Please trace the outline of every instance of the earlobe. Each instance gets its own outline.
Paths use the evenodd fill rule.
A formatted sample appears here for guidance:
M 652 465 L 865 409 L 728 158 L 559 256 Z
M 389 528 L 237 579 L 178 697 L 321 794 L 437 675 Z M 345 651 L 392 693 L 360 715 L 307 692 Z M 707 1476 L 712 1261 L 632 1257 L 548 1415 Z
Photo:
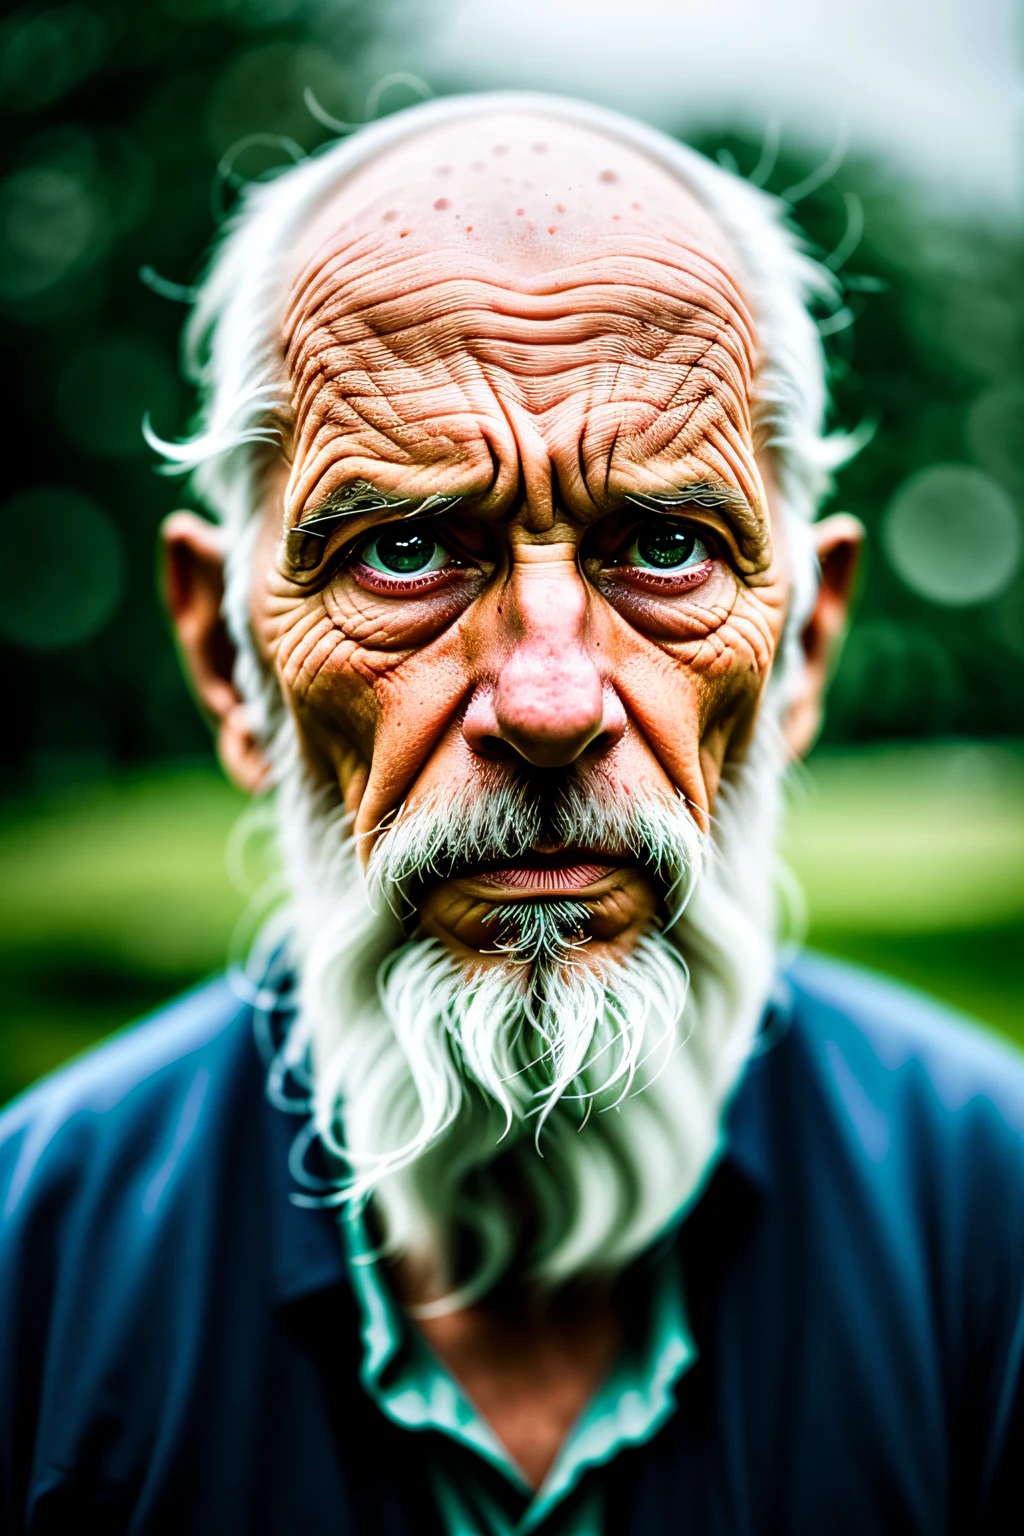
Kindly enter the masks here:
M 165 595 L 186 669 L 198 701 L 215 723 L 219 756 L 227 774 L 242 789 L 252 794 L 265 784 L 269 768 L 249 723 L 247 709 L 233 681 L 235 652 L 222 617 L 224 573 L 220 531 L 194 513 L 183 511 L 172 513 L 162 525 Z
M 849 513 L 837 513 L 814 525 L 812 530 L 820 573 L 819 584 L 814 607 L 801 635 L 803 662 L 802 674 L 791 698 L 784 724 L 784 735 L 794 759 L 802 757 L 810 750 L 820 727 L 825 689 L 846 627 L 864 536 L 864 526 Z

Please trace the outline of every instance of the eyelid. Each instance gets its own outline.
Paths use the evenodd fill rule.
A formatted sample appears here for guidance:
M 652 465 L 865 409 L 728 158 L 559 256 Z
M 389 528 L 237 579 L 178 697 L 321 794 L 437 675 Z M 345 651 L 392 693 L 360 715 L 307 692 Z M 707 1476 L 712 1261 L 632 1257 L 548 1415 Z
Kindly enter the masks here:
M 639 515 L 631 519 L 626 529 L 615 541 L 609 550 L 609 562 L 620 561 L 641 535 L 645 527 L 661 523 L 677 526 L 699 538 L 707 547 L 711 558 L 722 558 L 721 547 L 724 541 L 723 531 L 717 522 L 705 516 L 690 515 L 689 509 L 665 513 L 664 509 L 647 511 L 638 509 Z
M 411 505 L 408 498 L 395 498 L 377 505 L 349 510 L 330 508 L 310 512 L 297 523 L 283 532 L 277 562 L 280 573 L 299 585 L 310 585 L 319 580 L 342 559 L 350 558 L 351 547 L 361 538 L 393 524 L 406 524 L 418 518 L 434 518 L 465 502 L 465 495 L 435 493 Z M 363 525 L 352 532 L 352 524 Z M 393 514 L 382 518 L 381 513 Z
M 761 563 L 752 561 L 743 553 L 727 507 L 705 507 L 692 503 L 681 503 L 677 506 L 667 504 L 655 505 L 651 503 L 641 505 L 638 501 L 626 498 L 630 505 L 637 510 L 639 523 L 644 513 L 649 517 L 679 522 L 699 532 L 702 538 L 714 541 L 710 552 L 712 558 L 725 558 L 743 578 L 765 568 Z
M 683 486 L 671 499 L 640 493 L 626 494 L 626 501 L 656 513 L 663 511 L 671 514 L 677 510 L 719 531 L 731 550 L 736 567 L 741 573 L 750 574 L 764 570 L 771 563 L 771 520 L 768 506 L 756 499 L 752 501 L 737 489 L 726 484 L 720 486 L 693 486 L 693 499 L 688 499 L 689 492 Z

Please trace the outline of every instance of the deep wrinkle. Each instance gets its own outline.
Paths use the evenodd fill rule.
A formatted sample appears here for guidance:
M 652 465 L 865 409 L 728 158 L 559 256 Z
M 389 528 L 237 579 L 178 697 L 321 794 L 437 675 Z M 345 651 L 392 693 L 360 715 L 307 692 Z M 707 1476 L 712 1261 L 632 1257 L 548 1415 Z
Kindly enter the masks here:
M 284 347 L 293 393 L 292 458 L 266 516 L 268 540 L 335 509 L 318 565 L 304 588 L 281 560 L 265 572 L 253 618 L 317 772 L 335 781 L 366 849 L 399 807 L 482 792 L 485 770 L 523 759 L 556 774 L 571 763 L 591 778 L 606 773 L 629 792 L 683 796 L 705 828 L 723 761 L 744 751 L 782 628 L 790 584 L 771 537 L 771 458 L 756 452 L 752 426 L 757 344 L 730 252 L 691 197 L 666 177 L 658 195 L 630 199 L 662 210 L 575 229 L 569 214 L 549 241 L 501 233 L 505 191 L 474 192 L 474 238 L 468 250 L 440 231 L 437 213 L 397 155 L 324 209 L 299 261 L 285 320 Z M 411 580 L 360 566 L 358 550 L 372 534 L 416 516 L 427 503 L 437 537 L 458 561 Z M 624 563 L 625 535 L 655 517 L 673 518 L 704 542 L 708 559 L 675 574 Z M 636 868 L 620 872 L 615 897 L 592 953 L 632 943 L 659 899 Z M 454 879 L 429 893 L 418 915 L 426 928 L 461 948 L 468 899 Z M 346 488 L 362 483 L 380 504 L 344 515 Z M 445 535 L 459 521 L 487 543 L 469 549 Z M 621 166 L 615 198 L 652 168 Z M 384 222 L 380 210 L 400 206 L 402 219 Z

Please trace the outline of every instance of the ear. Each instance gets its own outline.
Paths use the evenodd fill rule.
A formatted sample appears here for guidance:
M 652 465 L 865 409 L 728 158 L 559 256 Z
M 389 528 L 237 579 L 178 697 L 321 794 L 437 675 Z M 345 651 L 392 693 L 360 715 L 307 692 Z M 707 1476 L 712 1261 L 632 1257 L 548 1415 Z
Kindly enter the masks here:
M 251 729 L 246 707 L 233 681 L 235 651 L 221 614 L 224 591 L 224 564 L 220 531 L 194 513 L 179 510 L 165 520 L 161 529 L 164 557 L 165 598 L 174 624 L 185 667 L 198 700 L 213 721 L 216 730 L 218 754 L 228 777 L 249 794 L 264 786 L 270 769 Z
M 864 534 L 863 525 L 849 513 L 837 513 L 814 525 L 812 531 L 820 573 L 820 579 L 815 605 L 801 635 L 803 658 L 802 676 L 788 709 L 783 728 L 786 741 L 794 758 L 801 758 L 808 752 L 820 728 L 825 688 L 845 630 Z

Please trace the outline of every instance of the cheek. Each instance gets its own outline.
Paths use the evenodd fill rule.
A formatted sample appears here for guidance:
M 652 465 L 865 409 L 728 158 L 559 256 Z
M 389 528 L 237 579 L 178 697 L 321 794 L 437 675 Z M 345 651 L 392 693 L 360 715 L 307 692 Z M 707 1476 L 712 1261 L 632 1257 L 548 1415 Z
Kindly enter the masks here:
M 379 720 L 378 690 L 383 672 L 352 643 L 339 636 L 332 626 L 303 666 L 297 666 L 298 656 L 283 649 L 278 675 L 303 739 L 331 764 L 345 793 L 355 764 L 367 766 L 372 758 Z
M 457 783 L 466 776 L 468 750 L 460 729 L 461 707 L 472 684 L 458 640 L 449 634 L 425 652 L 410 655 L 380 678 L 374 692 L 378 712 L 367 786 L 356 819 L 356 833 L 370 833 L 413 792 L 426 798 L 436 797 L 443 803 L 457 792 Z
M 728 609 L 708 609 L 703 615 L 704 633 L 691 635 L 671 647 L 672 653 L 693 672 L 708 680 L 743 680 L 758 690 L 767 676 L 773 661 L 781 632 L 784 610 L 769 594 L 754 593 L 737 583 Z
M 683 610 L 660 604 L 658 614 L 632 615 L 633 623 L 617 624 L 615 682 L 627 710 L 673 787 L 683 792 L 693 805 L 708 811 L 714 794 L 721 765 L 734 739 L 742 741 L 754 715 L 774 657 L 784 616 L 782 593 L 752 591 L 728 576 L 726 585 Z M 628 735 L 620 761 L 627 774 Z
M 765 673 L 770 665 L 781 629 L 782 593 L 769 586 L 756 592 L 744 586 L 729 569 L 717 564 L 711 577 L 689 596 L 673 599 L 621 587 L 604 595 L 630 626 L 675 660 L 701 672 L 715 673 L 732 666 Z
M 455 723 L 468 684 L 464 656 L 457 622 L 435 639 L 436 623 L 428 623 L 424 649 L 412 648 L 410 614 L 403 614 L 401 650 L 381 646 L 382 632 L 375 615 L 369 612 L 365 626 L 346 614 L 344 630 L 328 594 L 322 593 L 277 614 L 272 651 L 280 680 L 306 742 L 334 769 L 346 793 L 354 752 L 366 780 L 357 809 L 357 831 L 370 830 L 403 799 L 425 763 L 437 757 L 437 745 L 447 734 L 462 742 Z

